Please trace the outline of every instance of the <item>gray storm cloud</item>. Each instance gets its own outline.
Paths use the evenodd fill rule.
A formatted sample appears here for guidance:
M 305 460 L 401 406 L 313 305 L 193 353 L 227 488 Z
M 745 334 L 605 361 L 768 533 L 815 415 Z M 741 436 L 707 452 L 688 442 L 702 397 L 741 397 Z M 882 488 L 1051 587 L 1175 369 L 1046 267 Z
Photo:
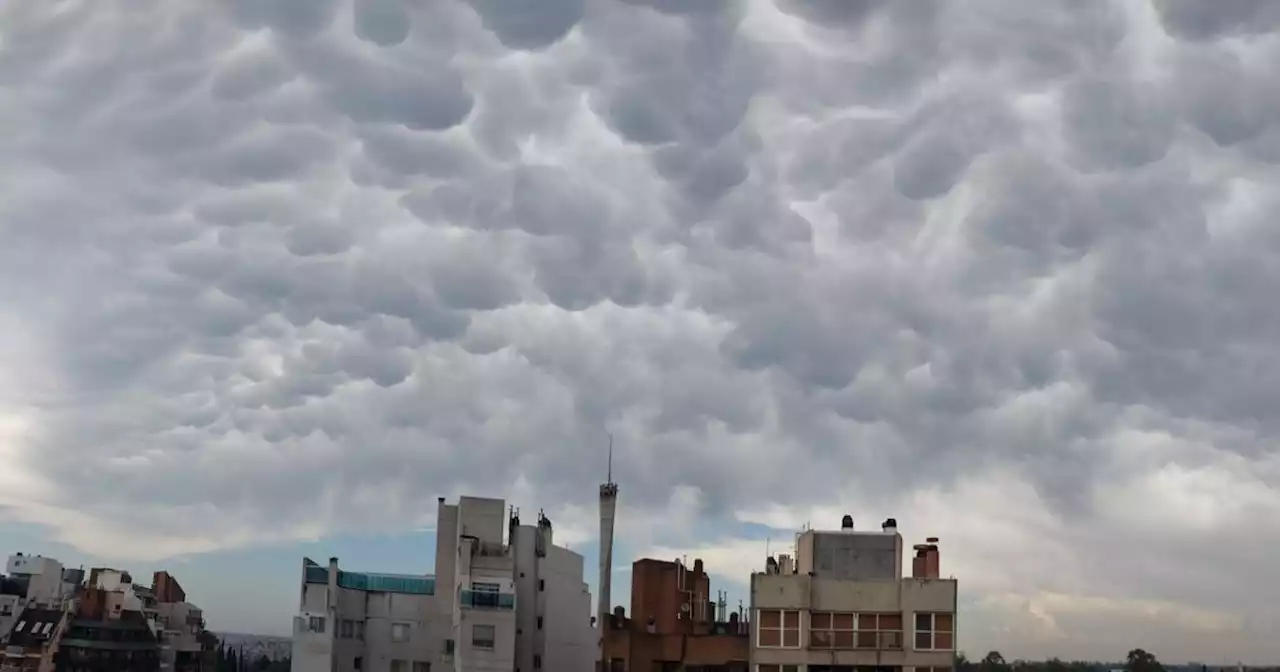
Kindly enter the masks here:
M 4 311 L 0 375 L 0 511 L 94 553 L 157 557 L 356 530 L 407 531 L 433 516 L 436 495 L 519 489 L 553 512 L 591 506 L 603 432 L 616 435 L 629 516 L 659 518 L 678 500 L 696 520 L 638 531 L 637 548 L 697 548 L 735 558 L 732 520 L 789 526 L 857 504 L 946 537 L 975 614 L 964 646 L 1030 655 L 1105 656 L 1144 636 L 1166 657 L 1274 657 L 1275 593 L 1250 582 L 1279 563 L 1280 322 L 1276 317 L 1280 150 L 1280 10 L 1264 0 L 1049 1 L 589 0 L 498 1 L 310 0 L 190 2 L 7 2 L 0 10 L 0 304 Z

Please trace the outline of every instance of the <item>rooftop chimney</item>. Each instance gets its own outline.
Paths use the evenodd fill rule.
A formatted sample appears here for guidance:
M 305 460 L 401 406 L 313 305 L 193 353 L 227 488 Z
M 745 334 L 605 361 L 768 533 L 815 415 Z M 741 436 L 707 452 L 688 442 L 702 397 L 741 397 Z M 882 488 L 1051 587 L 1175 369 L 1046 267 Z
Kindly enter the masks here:
M 844 515 L 842 519 L 841 526 L 841 530 L 852 530 L 854 527 L 854 523 L 853 519 L 851 515 Z
M 882 530 L 886 532 L 896 531 L 897 526 L 897 522 L 895 518 L 887 518 L 882 525 Z
M 912 578 L 930 578 L 935 579 L 940 578 L 940 562 L 937 544 L 938 537 L 928 537 L 925 544 L 917 544 L 912 547 L 916 553 L 912 561 Z

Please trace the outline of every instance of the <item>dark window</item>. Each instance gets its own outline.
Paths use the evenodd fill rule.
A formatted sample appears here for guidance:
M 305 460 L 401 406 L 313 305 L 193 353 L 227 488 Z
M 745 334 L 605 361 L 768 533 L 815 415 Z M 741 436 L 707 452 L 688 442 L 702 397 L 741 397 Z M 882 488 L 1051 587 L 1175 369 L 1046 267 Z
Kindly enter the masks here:
M 543 630 L 543 618 L 542 616 L 538 616 L 536 620 L 537 624 L 537 629 L 541 630 L 542 628 Z
M 541 659 L 540 655 L 534 654 L 533 661 L 534 669 L 541 669 Z
M 539 591 L 544 591 L 545 589 L 545 580 L 541 579 L 539 579 Z
M 354 670 L 362 670 L 362 657 L 358 656 L 354 658 L 353 665 Z

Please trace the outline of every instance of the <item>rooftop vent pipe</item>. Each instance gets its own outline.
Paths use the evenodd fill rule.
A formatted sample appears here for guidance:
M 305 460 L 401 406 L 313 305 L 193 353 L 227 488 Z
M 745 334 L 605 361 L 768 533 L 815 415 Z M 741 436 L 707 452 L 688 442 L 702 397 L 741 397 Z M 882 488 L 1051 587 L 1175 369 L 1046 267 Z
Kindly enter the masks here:
M 841 525 L 841 529 L 846 530 L 852 530 L 854 526 L 853 516 L 849 515 L 844 515 L 842 519 Z

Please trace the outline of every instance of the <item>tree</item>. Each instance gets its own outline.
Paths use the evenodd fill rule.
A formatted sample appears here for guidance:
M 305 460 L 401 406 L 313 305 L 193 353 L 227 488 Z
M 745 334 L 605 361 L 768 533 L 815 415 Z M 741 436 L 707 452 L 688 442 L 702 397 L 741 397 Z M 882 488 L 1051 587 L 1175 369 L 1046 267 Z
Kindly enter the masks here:
M 1128 653 L 1125 668 L 1126 672 L 1164 672 L 1165 668 L 1156 658 L 1154 655 L 1140 648 L 1132 650 Z
M 1001 654 L 997 651 L 990 651 L 978 665 L 979 672 L 1008 672 L 1009 666 Z

